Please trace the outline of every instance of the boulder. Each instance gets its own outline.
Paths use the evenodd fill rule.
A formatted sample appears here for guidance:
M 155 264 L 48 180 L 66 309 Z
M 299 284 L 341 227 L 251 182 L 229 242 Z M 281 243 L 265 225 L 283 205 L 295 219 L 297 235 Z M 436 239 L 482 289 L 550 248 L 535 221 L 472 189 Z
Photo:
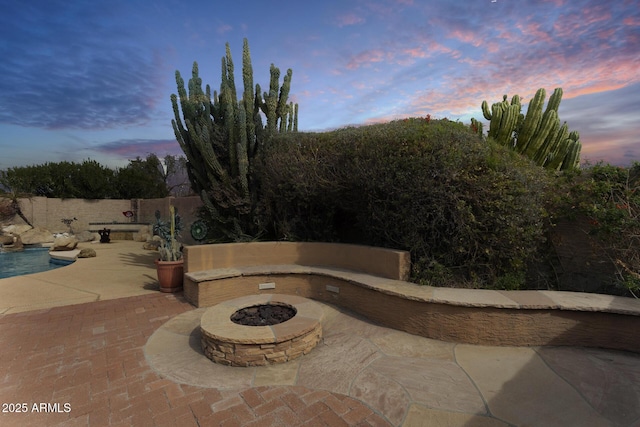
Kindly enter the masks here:
M 24 246 L 20 238 L 20 236 L 16 235 L 13 235 L 4 237 L 9 237 L 8 241 L 5 239 L 1 241 L 3 251 L 8 252 L 15 252 L 24 250 Z
M 65 251 L 74 250 L 78 244 L 78 240 L 73 237 L 57 237 L 54 241 L 50 251 Z
M 145 242 L 151 239 L 152 238 L 152 234 L 150 230 L 149 226 L 141 226 L 137 233 L 133 233 L 133 240 L 136 241 L 141 242 Z
M 12 245 L 14 242 L 14 237 L 11 235 L 0 234 L 0 245 Z
M 85 258 L 96 257 L 96 252 L 94 249 L 90 248 L 83 248 L 80 252 L 79 251 L 78 258 Z
M 25 224 L 23 225 L 10 225 L 2 227 L 2 232 L 5 234 L 15 234 L 20 235 L 29 230 L 33 227 L 30 226 Z
M 75 234 L 75 238 L 80 242 L 85 242 L 94 241 L 96 238 L 97 234 L 86 230 Z M 98 238 L 99 240 L 99 235 Z
M 54 240 L 53 233 L 45 228 L 39 227 L 35 227 L 24 232 L 20 234 L 22 242 L 26 245 L 34 245 L 46 243 L 52 243 Z

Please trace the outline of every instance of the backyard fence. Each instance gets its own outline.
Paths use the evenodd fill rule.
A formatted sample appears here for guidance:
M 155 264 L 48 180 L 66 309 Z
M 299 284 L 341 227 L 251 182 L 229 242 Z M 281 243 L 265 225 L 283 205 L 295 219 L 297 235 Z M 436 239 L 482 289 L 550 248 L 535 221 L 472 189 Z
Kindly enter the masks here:
M 22 211 L 26 217 L 34 226 L 45 228 L 55 233 L 89 230 L 94 231 L 95 225 L 99 223 L 100 227 L 117 228 L 117 224 L 152 224 L 156 222 L 155 214 L 156 210 L 160 211 L 162 218 L 169 219 L 169 206 L 174 205 L 182 218 L 185 227 L 183 231 L 183 242 L 188 243 L 194 243 L 191 238 L 189 230 L 192 223 L 197 220 L 197 208 L 202 205 L 200 199 L 197 195 L 186 197 L 170 197 L 155 199 L 100 199 L 96 200 L 82 199 L 63 199 L 40 197 L 24 198 L 19 200 Z M 12 223 L 18 225 L 24 224 L 23 220 L 17 215 L 4 224 Z

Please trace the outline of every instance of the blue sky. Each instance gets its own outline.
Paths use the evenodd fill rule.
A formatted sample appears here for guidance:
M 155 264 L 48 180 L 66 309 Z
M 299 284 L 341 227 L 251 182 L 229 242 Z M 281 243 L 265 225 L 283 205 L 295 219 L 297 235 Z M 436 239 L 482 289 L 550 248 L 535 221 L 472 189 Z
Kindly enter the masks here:
M 193 61 L 198 61 L 201 79 L 216 89 L 220 82 L 220 60 L 229 41 L 239 77 L 243 37 L 249 38 L 255 82 L 268 87 L 270 64 L 294 70 L 290 99 L 300 104 L 299 129 L 317 131 L 415 116 L 445 117 L 469 123 L 471 117 L 482 118 L 480 104 L 485 98 L 490 104 L 517 93 L 526 105 L 538 88 L 544 87 L 550 95 L 555 87 L 563 87 L 564 97 L 559 110 L 560 118 L 581 134 L 583 159 L 624 165 L 640 160 L 640 2 L 636 0 L 419 0 L 232 1 L 66 0 L 0 0 L 0 168 L 64 160 L 79 161 L 89 158 L 113 167 L 126 165 L 127 160 L 153 152 L 159 155 L 181 153 L 172 131 L 170 95 L 176 92 L 174 73 L 177 69 L 188 79 Z

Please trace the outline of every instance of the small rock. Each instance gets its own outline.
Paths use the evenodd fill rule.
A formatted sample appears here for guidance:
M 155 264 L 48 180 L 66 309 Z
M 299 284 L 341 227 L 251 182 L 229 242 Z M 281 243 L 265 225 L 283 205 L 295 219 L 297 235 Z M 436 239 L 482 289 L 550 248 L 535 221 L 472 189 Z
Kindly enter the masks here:
M 54 240 L 51 251 L 67 251 L 75 249 L 78 243 L 77 239 L 73 237 L 59 237 Z
M 13 236 L 9 235 L 0 235 L 0 245 L 11 245 L 14 243 L 14 239 Z
M 78 258 L 85 258 L 96 257 L 96 252 L 94 249 L 90 248 L 83 248 L 78 255 Z
M 143 249 L 150 250 L 158 250 L 158 247 L 159 249 L 161 242 L 159 241 L 154 240 L 150 241 L 144 242 Z

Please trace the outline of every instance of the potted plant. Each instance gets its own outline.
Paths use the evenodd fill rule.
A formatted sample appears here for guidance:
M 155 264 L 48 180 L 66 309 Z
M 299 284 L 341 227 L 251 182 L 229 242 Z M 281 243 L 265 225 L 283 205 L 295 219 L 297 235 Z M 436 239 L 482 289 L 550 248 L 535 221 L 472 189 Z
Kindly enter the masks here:
M 183 284 L 183 269 L 182 246 L 177 240 L 179 238 L 182 227 L 182 222 L 174 206 L 170 204 L 170 221 L 165 221 L 161 219 L 160 211 L 156 211 L 155 215 L 157 221 L 153 228 L 154 234 L 158 235 L 161 239 L 161 244 L 158 249 L 160 257 L 156 262 L 158 279 L 161 292 L 178 292 L 182 290 Z

